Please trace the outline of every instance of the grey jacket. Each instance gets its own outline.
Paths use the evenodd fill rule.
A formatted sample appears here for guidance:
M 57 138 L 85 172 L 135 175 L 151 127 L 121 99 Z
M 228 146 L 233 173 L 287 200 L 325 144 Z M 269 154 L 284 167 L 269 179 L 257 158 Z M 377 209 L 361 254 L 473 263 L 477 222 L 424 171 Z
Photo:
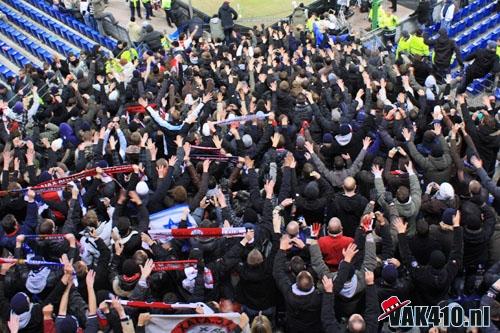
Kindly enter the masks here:
M 441 157 L 432 157 L 434 156 L 425 157 L 417 151 L 415 144 L 412 142 L 408 142 L 407 147 L 412 158 L 415 162 L 423 171 L 425 183 L 427 184 L 434 181 L 439 184 L 449 181 L 451 173 L 451 168 L 452 160 L 449 147 L 442 135 L 439 135 L 439 140 L 444 152 Z
M 415 232 L 415 228 L 416 218 L 419 212 L 421 205 L 421 197 L 422 193 L 418 179 L 418 178 L 415 174 L 409 175 L 410 187 L 410 198 L 408 202 L 404 203 L 399 202 L 396 198 L 395 205 L 399 216 L 403 217 L 409 222 L 408 229 L 408 235 L 413 236 Z M 375 183 L 376 195 L 378 199 L 378 203 L 385 209 L 387 208 L 387 204 L 384 199 L 385 188 L 384 184 L 383 179 L 379 177 L 375 177 L 374 181 Z
M 321 160 L 316 154 L 312 154 L 312 160 L 314 164 L 317 168 L 320 174 L 324 176 L 332 186 L 337 187 L 341 187 L 345 178 L 351 176 L 355 176 L 361 169 L 365 155 L 366 155 L 366 150 L 362 149 L 350 167 L 346 169 L 338 170 L 331 170 L 327 168 Z

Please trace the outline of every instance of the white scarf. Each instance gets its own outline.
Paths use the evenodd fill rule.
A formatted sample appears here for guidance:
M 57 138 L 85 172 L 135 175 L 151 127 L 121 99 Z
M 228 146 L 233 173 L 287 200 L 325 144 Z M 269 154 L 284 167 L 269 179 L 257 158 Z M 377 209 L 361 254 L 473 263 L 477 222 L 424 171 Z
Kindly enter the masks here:
M 31 270 L 28 275 L 28 277 L 26 282 L 26 286 L 27 290 L 31 292 L 33 294 L 38 294 L 42 292 L 46 286 L 49 274 L 50 274 L 50 269 L 47 267 L 43 267 L 42 269 L 37 271 Z
M 184 270 L 186 277 L 182 282 L 182 284 L 183 288 L 187 290 L 191 293 L 193 293 L 194 292 L 195 282 L 196 277 L 198 273 L 198 272 L 197 268 L 193 267 L 186 267 Z M 206 289 L 213 289 L 214 287 L 214 283 L 212 273 L 209 269 L 205 267 L 204 270 L 204 285 Z

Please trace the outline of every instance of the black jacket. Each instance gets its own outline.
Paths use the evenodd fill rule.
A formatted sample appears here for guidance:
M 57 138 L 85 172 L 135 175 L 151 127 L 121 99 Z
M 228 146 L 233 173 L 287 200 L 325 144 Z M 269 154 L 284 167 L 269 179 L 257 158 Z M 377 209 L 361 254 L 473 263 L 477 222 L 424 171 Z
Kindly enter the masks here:
M 327 221 L 332 217 L 338 217 L 342 221 L 343 233 L 345 236 L 354 237 L 355 231 L 359 225 L 361 217 L 368 202 L 366 198 L 359 194 L 356 194 L 351 197 L 347 196 L 342 193 L 335 196 L 327 207 Z
M 419 2 L 418 6 L 415 11 L 411 16 L 417 16 L 417 19 L 418 23 L 426 25 L 430 24 L 432 20 L 432 11 L 430 2 L 428 0 L 424 0 Z
M 280 234 L 273 234 L 272 247 L 270 254 L 265 259 L 263 263 L 257 266 L 249 266 L 246 262 L 245 248 L 239 243 L 235 244 L 228 254 L 228 257 L 233 257 L 240 262 L 235 268 L 239 274 L 240 279 L 237 286 L 236 293 L 236 298 L 238 302 L 254 310 L 264 310 L 276 305 L 276 299 L 277 289 L 272 274 L 274 258 L 279 245 L 279 238 Z
M 466 129 L 473 141 L 483 162 L 483 168 L 491 175 L 494 169 L 496 161 L 497 152 L 500 145 L 500 137 L 492 135 L 496 130 L 496 128 L 484 125 L 483 124 L 476 126 L 470 115 L 470 111 L 466 104 L 462 104 L 461 107 L 464 121 L 466 125 Z
M 463 67 L 463 63 L 461 53 L 454 39 L 449 38 L 447 32 L 443 30 L 444 31 L 439 31 L 440 36 L 435 40 L 431 40 L 425 39 L 425 43 L 430 47 L 434 46 L 434 57 L 433 61 L 436 67 L 441 68 L 449 68 L 451 64 L 451 60 L 454 53 L 458 62 Z
M 498 70 L 498 57 L 496 54 L 495 50 L 484 49 L 480 49 L 468 56 L 463 60 L 468 61 L 475 60 L 468 69 L 474 77 L 478 78 L 486 75 L 494 70 Z
M 322 327 L 320 318 L 322 298 L 320 293 L 316 290 L 309 294 L 305 295 L 297 295 L 292 290 L 292 282 L 286 272 L 286 252 L 280 249 L 276 255 L 274 263 L 273 275 L 277 285 L 285 300 L 286 308 L 286 331 L 291 333 L 314 332 L 322 332 Z
M 409 248 L 407 236 L 403 234 L 398 235 L 400 255 L 403 263 L 409 271 L 415 287 L 414 294 L 414 300 L 417 305 L 434 305 L 448 297 L 448 292 L 454 280 L 462 265 L 463 252 L 462 227 L 458 227 L 454 229 L 454 245 L 448 261 L 442 269 L 435 269 L 430 266 L 420 266 L 415 260 Z
M 463 261 L 465 267 L 476 265 L 480 263 L 485 264 L 488 258 L 488 244 L 493 232 L 496 221 L 495 215 L 492 208 L 486 205 L 480 208 L 483 216 L 483 224 L 481 228 L 477 230 L 472 230 L 465 226 L 463 238 L 464 242 L 464 256 Z
M 160 32 L 154 30 L 152 26 L 148 25 L 145 29 L 146 29 L 144 35 L 141 37 L 140 42 L 143 42 L 147 44 L 150 49 L 154 51 L 158 50 L 162 47 L 161 40 L 163 36 Z
M 221 22 L 223 29 L 229 29 L 234 27 L 234 20 L 237 20 L 238 16 L 237 12 L 232 8 L 230 6 L 228 2 L 224 2 L 222 6 L 219 8 L 218 15 L 221 21 Z
M 365 333 L 373 333 L 378 332 L 378 322 L 377 318 L 379 313 L 379 304 L 377 297 L 377 288 L 374 284 L 366 287 L 365 298 L 365 311 L 363 315 L 366 325 Z M 333 293 L 323 293 L 322 297 L 321 320 L 324 332 L 341 332 L 345 331 L 337 321 L 334 309 L 334 304 L 335 302 Z

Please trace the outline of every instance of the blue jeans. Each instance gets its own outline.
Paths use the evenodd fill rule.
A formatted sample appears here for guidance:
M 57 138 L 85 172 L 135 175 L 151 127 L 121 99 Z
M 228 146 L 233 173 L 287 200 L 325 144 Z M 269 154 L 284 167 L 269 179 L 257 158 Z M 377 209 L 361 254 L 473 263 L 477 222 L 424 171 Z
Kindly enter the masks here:
M 440 28 L 445 28 L 447 32 L 448 31 L 449 31 L 451 25 L 451 21 L 447 21 L 443 19 L 442 21 L 441 19 L 441 24 Z

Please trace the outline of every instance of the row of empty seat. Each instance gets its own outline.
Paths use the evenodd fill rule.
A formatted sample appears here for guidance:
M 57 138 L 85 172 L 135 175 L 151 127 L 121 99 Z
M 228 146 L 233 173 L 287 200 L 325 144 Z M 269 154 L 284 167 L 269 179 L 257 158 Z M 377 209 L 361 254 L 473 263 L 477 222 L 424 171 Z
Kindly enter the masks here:
M 72 31 L 62 24 L 55 20 L 50 17 L 44 15 L 40 15 L 40 12 L 28 6 L 26 6 L 17 1 L 10 1 L 9 3 L 12 7 L 33 20 L 40 23 L 44 27 L 53 32 L 59 36 L 69 41 L 73 44 L 87 51 L 91 51 L 95 43 L 93 43 L 77 35 Z
M 51 34 L 40 28 L 32 23 L 3 4 L 0 4 L 0 12 L 4 13 L 10 22 L 26 31 L 39 40 L 45 44 L 53 48 L 62 54 L 66 56 L 71 52 L 78 53 L 76 50 L 67 45 L 64 40 L 59 39 L 55 37 Z
M 450 27 L 449 34 L 452 37 L 459 37 L 461 33 L 467 30 L 467 28 L 473 27 L 477 22 L 481 22 L 484 18 L 488 18 L 488 20 L 482 23 L 484 23 L 491 21 L 492 26 L 496 26 L 495 8 L 497 4 L 491 3 L 474 14 L 469 17 L 462 20 L 454 24 Z M 493 15 L 493 18 L 489 17 Z
M 13 77 L 17 74 L 15 73 L 5 65 L 4 64 L 0 64 L 0 77 L 3 81 L 7 81 L 10 77 Z
M 52 58 L 52 54 L 40 46 L 40 45 L 29 38 L 24 34 L 11 26 L 7 23 L 0 21 L 0 31 L 24 49 L 34 55 L 43 62 L 44 61 L 50 63 Z
M 14 49 L 14 48 L 4 41 L 0 41 L 0 53 L 10 60 L 15 64 L 20 67 L 23 67 L 32 62 L 21 53 Z M 38 67 L 34 63 L 33 66 Z
M 109 37 L 101 35 L 99 32 L 79 21 L 69 14 L 63 13 L 51 7 L 43 1 L 39 0 L 27 0 L 27 2 L 47 14 L 53 17 L 74 29 L 83 35 L 91 39 L 97 43 L 111 50 L 115 48 L 116 44 L 115 40 Z M 9 3 L 19 2 L 19 0 L 3 0 Z
M 452 27 L 456 26 L 458 30 L 456 30 L 454 36 L 462 31 L 468 27 L 472 26 L 479 20 L 470 20 L 469 17 L 489 6 L 496 4 L 496 0 L 477 0 L 466 6 L 457 11 L 454 15 Z M 440 22 L 437 22 L 432 25 L 426 28 L 426 32 L 430 35 L 433 35 L 437 33 L 440 27 Z

